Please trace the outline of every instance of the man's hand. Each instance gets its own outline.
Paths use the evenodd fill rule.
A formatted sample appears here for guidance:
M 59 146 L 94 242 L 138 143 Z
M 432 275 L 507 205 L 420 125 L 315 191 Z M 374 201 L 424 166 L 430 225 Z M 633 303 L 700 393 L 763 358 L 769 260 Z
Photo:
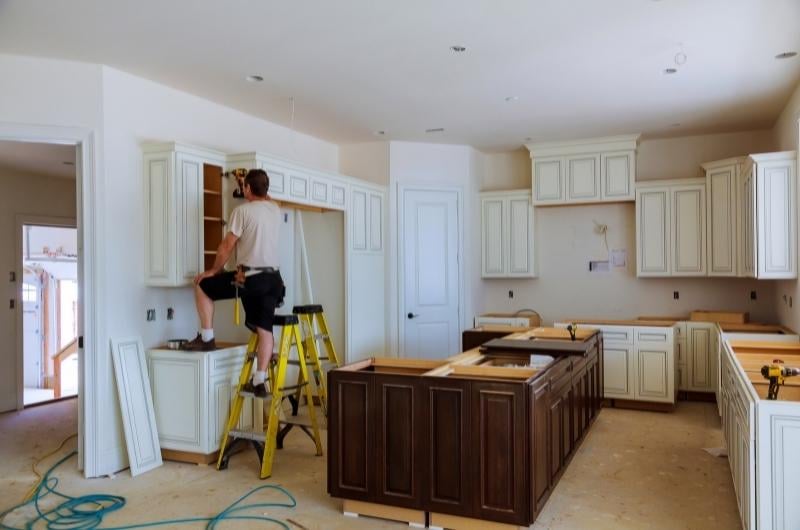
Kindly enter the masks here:
M 204 279 L 215 275 L 215 272 L 212 270 L 207 270 L 195 276 L 194 280 L 194 284 L 197 285 Z

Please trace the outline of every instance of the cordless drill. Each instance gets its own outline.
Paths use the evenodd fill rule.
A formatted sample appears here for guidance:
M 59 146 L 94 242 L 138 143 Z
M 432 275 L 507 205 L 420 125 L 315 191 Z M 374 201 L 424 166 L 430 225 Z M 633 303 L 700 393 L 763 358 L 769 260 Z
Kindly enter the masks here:
M 784 384 L 786 378 L 800 375 L 800 368 L 794 367 L 787 367 L 783 365 L 783 361 L 777 359 L 770 365 L 766 365 L 761 368 L 761 373 L 763 377 L 769 380 L 769 386 L 767 400 L 777 400 L 778 393 L 780 385 Z

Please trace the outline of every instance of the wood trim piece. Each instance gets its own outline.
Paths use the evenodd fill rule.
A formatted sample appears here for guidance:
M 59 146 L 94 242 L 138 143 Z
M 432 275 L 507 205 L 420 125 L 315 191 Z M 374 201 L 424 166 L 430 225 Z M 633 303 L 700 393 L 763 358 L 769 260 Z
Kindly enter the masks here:
M 431 512 L 430 519 L 429 528 L 445 528 L 455 530 L 521 530 L 521 526 L 485 520 Z
M 413 526 L 425 527 L 426 523 L 426 513 L 422 511 L 366 502 L 347 499 L 343 499 L 343 503 L 342 510 L 345 515 L 362 516 L 367 516 L 396 521 L 405 522 Z
M 199 465 L 207 465 L 216 461 L 218 457 L 218 451 L 208 454 L 197 453 L 168 449 L 161 449 L 161 455 L 163 460 L 176 461 L 186 463 L 191 463 Z

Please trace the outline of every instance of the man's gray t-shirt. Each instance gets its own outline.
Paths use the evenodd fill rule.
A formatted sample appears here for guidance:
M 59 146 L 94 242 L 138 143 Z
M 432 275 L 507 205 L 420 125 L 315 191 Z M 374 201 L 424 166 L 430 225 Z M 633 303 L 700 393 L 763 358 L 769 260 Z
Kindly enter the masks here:
M 279 232 L 281 221 L 281 214 L 279 206 L 273 201 L 258 200 L 245 203 L 235 208 L 231 213 L 229 227 L 230 232 L 239 238 L 237 244 L 237 263 L 251 267 L 279 267 Z

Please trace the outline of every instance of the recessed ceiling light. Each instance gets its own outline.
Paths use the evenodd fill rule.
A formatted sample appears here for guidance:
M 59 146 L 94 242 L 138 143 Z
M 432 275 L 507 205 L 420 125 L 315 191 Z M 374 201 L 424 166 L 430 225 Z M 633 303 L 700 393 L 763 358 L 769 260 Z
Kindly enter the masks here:
M 377 130 L 372 133 L 376 136 L 381 136 L 385 135 L 385 131 L 381 130 Z
M 670 75 L 677 73 L 678 70 L 675 68 L 667 68 L 663 70 L 664 75 L 665 74 Z
M 62 164 L 65 165 L 70 166 L 74 166 L 75 164 L 74 162 L 70 161 L 63 161 Z
M 458 53 L 465 52 L 467 48 L 461 45 L 454 45 L 449 48 L 454 52 Z
M 443 128 L 430 128 L 425 130 L 426 133 L 436 133 L 443 132 L 446 130 Z
M 532 141 L 532 137 L 525 137 L 524 140 L 525 142 L 529 142 Z
M 258 75 L 247 75 L 245 79 L 250 82 L 261 82 L 265 79 L 262 76 Z
M 517 96 L 509 96 L 505 97 L 505 99 L 506 102 L 514 102 L 519 100 L 519 97 Z
M 681 126 L 681 123 L 673 123 L 669 126 L 673 127 L 677 127 Z
M 788 51 L 779 54 L 774 57 L 777 59 L 785 59 L 792 58 L 796 56 L 797 56 L 797 52 L 793 51 Z

